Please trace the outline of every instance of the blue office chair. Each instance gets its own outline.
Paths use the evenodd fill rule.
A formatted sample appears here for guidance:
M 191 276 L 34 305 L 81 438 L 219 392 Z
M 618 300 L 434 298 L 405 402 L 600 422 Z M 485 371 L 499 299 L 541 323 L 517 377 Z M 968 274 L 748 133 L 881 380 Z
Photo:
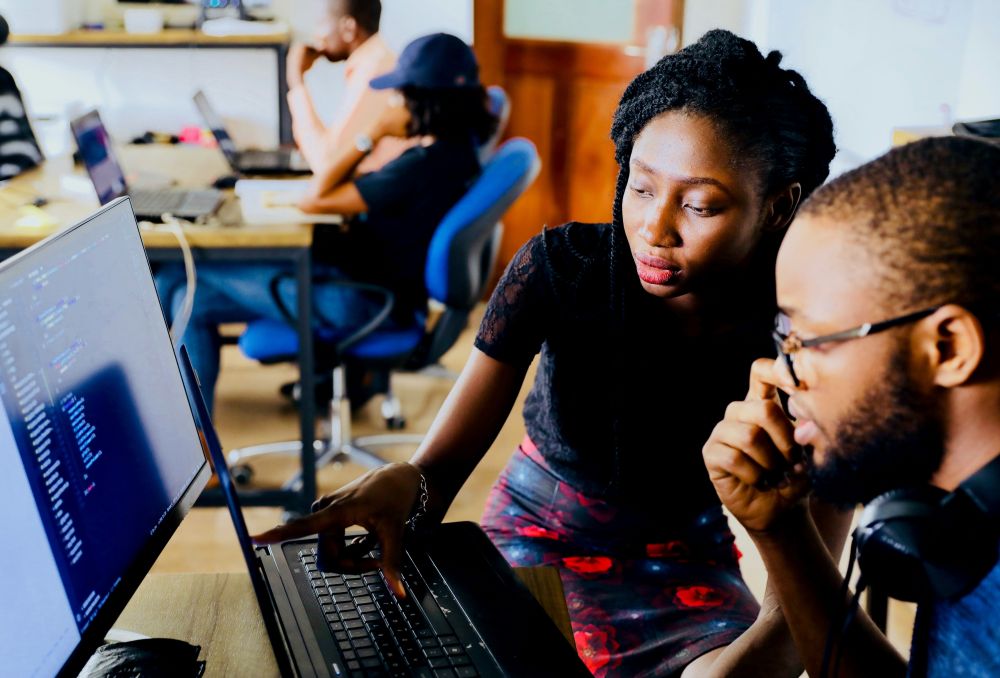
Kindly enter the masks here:
M 321 327 L 316 332 L 316 351 L 332 369 L 333 393 L 330 404 L 330 439 L 316 441 L 317 465 L 350 459 L 373 468 L 385 463 L 372 449 L 388 445 L 421 443 L 422 435 L 386 434 L 353 438 L 351 434 L 351 411 L 345 385 L 345 366 L 350 365 L 387 374 L 400 369 L 414 371 L 435 365 L 466 327 L 470 312 L 483 295 L 493 269 L 502 234 L 500 218 L 533 181 L 541 166 L 534 144 L 525 138 L 514 138 L 499 147 L 468 191 L 444 217 L 431 240 L 425 270 L 425 282 L 429 297 L 443 307 L 443 312 L 431 323 L 420 313 L 408 327 L 383 328 L 394 302 L 390 291 L 363 284 L 346 282 L 383 297 L 383 310 L 369 323 L 345 336 Z M 267 319 L 250 323 L 237 343 L 245 356 L 267 364 L 294 360 L 298 350 L 297 334 L 292 324 Z M 242 478 L 249 479 L 248 458 L 271 453 L 300 454 L 301 442 L 291 441 L 254 446 L 229 452 L 230 464 L 239 465 Z M 387 378 L 382 413 L 389 424 L 402 422 L 398 401 L 391 391 L 391 382 Z
M 498 122 L 496 129 L 490 137 L 479 146 L 479 161 L 484 166 L 492 156 L 506 129 L 510 117 L 511 107 L 510 99 L 503 88 L 496 85 L 487 87 L 488 107 L 490 112 L 497 118 Z

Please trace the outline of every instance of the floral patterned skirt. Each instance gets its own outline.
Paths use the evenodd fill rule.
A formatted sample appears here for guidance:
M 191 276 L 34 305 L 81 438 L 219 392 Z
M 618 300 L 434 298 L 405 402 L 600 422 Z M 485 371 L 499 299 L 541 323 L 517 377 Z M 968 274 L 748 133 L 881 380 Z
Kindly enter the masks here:
M 594 676 L 669 676 L 677 674 L 692 660 L 715 648 L 731 643 L 754 622 L 760 607 L 742 579 L 738 565 L 739 554 L 721 508 L 711 508 L 690 524 L 651 529 L 649 518 L 600 499 L 585 496 L 553 475 L 535 446 L 526 438 L 490 493 L 482 523 L 488 535 L 513 566 L 555 565 L 560 571 L 578 652 Z

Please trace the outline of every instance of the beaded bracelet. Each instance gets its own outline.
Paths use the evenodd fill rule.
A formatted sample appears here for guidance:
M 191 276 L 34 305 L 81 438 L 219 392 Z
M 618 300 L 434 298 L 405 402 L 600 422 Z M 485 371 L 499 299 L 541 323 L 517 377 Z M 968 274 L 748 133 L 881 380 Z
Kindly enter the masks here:
M 419 490 L 419 494 L 412 512 L 405 525 L 412 531 L 416 531 L 419 521 L 427 514 L 427 510 L 429 497 L 426 478 L 424 474 L 417 468 L 420 477 Z

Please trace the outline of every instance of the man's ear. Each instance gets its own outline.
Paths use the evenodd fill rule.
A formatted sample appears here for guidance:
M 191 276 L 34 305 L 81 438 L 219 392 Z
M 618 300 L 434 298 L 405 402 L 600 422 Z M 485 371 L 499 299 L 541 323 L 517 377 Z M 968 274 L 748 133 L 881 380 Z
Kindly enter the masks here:
M 786 187 L 778 193 L 770 197 L 765 224 L 765 231 L 777 231 L 784 230 L 790 222 L 800 202 L 802 194 L 802 189 L 800 184 L 796 182 Z
M 927 358 L 933 382 L 937 387 L 954 388 L 969 382 L 984 360 L 986 347 L 985 333 L 979 319 L 965 308 L 954 304 L 946 304 L 922 322 L 921 326 L 926 329 L 918 336 L 919 348 Z
M 345 16 L 341 18 L 340 26 L 341 36 L 344 43 L 349 44 L 353 43 L 358 35 L 358 25 L 356 19 L 350 16 Z

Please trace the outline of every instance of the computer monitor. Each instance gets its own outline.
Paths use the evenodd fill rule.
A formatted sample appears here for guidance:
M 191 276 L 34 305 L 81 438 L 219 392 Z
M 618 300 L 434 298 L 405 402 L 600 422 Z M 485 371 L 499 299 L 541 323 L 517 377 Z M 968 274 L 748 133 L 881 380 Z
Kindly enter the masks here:
M 71 128 L 83 161 L 97 193 L 100 203 L 104 205 L 126 194 L 128 189 L 123 171 L 113 151 L 110 137 L 97 110 L 93 110 L 71 121 Z
M 7 551 L 0 566 L 0 655 L 3 675 L 30 676 L 76 675 L 117 617 L 204 486 L 210 473 L 157 297 L 139 232 L 127 198 L 111 203 L 89 219 L 0 264 L 0 542 Z

